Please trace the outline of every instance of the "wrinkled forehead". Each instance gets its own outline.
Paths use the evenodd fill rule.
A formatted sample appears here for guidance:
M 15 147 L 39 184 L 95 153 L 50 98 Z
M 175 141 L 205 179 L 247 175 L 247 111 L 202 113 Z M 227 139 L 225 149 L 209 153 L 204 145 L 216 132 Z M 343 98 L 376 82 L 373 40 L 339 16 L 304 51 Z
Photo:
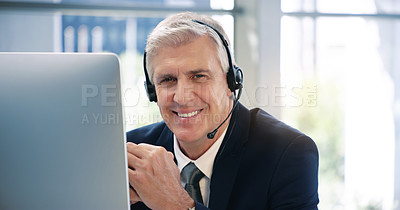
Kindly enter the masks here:
M 186 61 L 189 60 L 194 64 L 197 63 L 203 63 L 205 64 L 211 61 L 220 64 L 218 54 L 216 50 L 215 51 L 216 47 L 208 36 L 202 36 L 188 43 L 177 46 L 167 46 L 159 48 L 156 54 L 153 54 L 151 63 L 154 71 L 159 65 L 168 64 L 172 65 L 177 64 L 184 60 Z
M 151 52 L 147 52 L 148 59 L 147 57 L 148 67 L 152 70 L 150 71 L 154 71 L 153 60 L 161 54 L 159 53 L 171 53 L 178 48 L 180 48 L 183 46 L 189 45 L 198 40 L 205 37 L 204 41 L 209 43 L 207 43 L 202 42 L 205 44 L 201 46 L 197 46 L 198 49 L 205 46 L 205 45 L 209 48 L 214 52 L 216 52 L 217 46 L 215 42 L 208 34 L 204 34 L 204 35 L 197 36 L 193 36 L 181 37 L 181 39 L 171 38 L 171 37 L 166 39 L 165 42 L 159 43 L 158 47 L 156 48 L 151 49 Z M 193 50 L 198 50 L 196 49 L 190 49 Z
M 151 56 L 157 56 L 162 49 L 167 48 L 174 49 L 183 46 L 188 45 L 202 38 L 207 38 L 203 40 L 205 40 L 210 43 L 209 47 L 213 47 L 214 51 L 217 47 L 217 43 L 207 34 L 203 34 L 205 35 L 191 36 L 185 36 L 181 37 L 178 39 L 174 39 L 170 37 L 167 37 L 163 42 L 159 43 L 158 47 L 151 49 L 151 53 L 150 51 Z

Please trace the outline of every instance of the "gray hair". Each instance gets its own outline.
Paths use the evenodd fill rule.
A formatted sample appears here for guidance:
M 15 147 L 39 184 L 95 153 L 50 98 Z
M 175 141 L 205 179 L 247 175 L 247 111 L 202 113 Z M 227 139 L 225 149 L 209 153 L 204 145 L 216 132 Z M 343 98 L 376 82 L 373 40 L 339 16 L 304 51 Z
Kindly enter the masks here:
M 153 79 L 154 70 L 151 62 L 153 57 L 157 55 L 160 49 L 164 47 L 177 47 L 191 43 L 202 36 L 207 35 L 212 39 L 217 51 L 218 57 L 224 73 L 228 72 L 229 66 L 226 49 L 217 33 L 209 27 L 195 22 L 192 20 L 197 20 L 205 23 L 211 26 L 220 32 L 230 44 L 230 42 L 226 34 L 220 23 L 210 17 L 205 15 L 201 15 L 191 12 L 182 12 L 169 17 L 160 22 L 150 34 L 147 39 L 146 50 L 146 65 L 151 83 Z M 234 62 L 233 54 L 231 54 L 232 60 Z M 233 53 L 232 49 L 230 48 L 231 53 Z

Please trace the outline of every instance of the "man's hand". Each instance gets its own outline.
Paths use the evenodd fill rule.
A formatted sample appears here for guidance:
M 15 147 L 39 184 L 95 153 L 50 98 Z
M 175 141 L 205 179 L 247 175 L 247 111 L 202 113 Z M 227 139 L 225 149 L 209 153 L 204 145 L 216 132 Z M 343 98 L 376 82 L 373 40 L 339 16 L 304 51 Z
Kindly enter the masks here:
M 129 191 L 130 199 L 130 203 L 131 205 L 136 203 L 137 202 L 141 201 L 140 197 L 138 196 L 136 192 L 133 188 L 134 187 L 130 186 Z M 130 170 L 132 169 L 127 169 Z
M 141 144 L 127 143 L 127 152 L 129 171 L 129 183 L 134 189 L 130 188 L 130 194 L 131 204 L 141 201 L 145 203 L 150 209 L 188 209 L 194 206 L 194 202 L 181 185 L 180 177 L 180 173 L 174 161 L 174 155 L 170 152 L 166 151 L 163 147 L 155 146 L 147 144 Z

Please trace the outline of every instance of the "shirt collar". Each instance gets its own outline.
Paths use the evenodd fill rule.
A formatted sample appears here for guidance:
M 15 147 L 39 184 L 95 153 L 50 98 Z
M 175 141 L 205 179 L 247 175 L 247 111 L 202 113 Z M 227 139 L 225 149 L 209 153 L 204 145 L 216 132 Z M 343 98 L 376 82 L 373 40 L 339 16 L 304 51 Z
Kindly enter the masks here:
M 174 136 L 174 151 L 177 162 L 178 167 L 180 171 L 190 162 L 193 162 L 206 177 L 210 179 L 211 178 L 213 165 L 216 155 L 219 149 L 227 130 L 227 128 L 226 128 L 221 135 L 207 151 L 196 160 L 192 160 L 183 153 L 180 148 L 175 135 Z

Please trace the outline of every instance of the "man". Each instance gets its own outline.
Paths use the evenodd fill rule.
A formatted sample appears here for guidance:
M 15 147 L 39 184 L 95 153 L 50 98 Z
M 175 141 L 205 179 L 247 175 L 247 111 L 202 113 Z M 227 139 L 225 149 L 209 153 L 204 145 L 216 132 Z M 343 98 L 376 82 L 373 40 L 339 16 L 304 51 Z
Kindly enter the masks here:
M 315 144 L 309 137 L 277 120 L 260 109 L 249 110 L 237 102 L 236 92 L 241 92 L 241 69 L 235 66 L 228 47 L 228 42 L 224 43 L 225 32 L 219 24 L 209 17 L 190 13 L 180 13 L 163 20 L 148 37 L 145 58 L 145 71 L 150 99 L 157 102 L 164 121 L 131 131 L 127 134 L 128 142 L 128 156 L 131 208 L 136 209 L 307 209 L 317 209 L 318 199 L 318 152 Z

